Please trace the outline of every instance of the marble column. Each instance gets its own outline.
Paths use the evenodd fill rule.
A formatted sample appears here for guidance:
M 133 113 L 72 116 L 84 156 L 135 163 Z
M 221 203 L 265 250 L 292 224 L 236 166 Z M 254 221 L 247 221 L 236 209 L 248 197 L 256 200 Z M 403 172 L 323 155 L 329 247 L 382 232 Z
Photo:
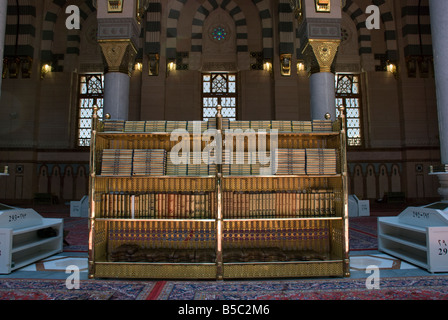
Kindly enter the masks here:
M 300 38 L 300 52 L 307 68 L 310 73 L 310 104 L 311 120 L 325 120 L 329 114 L 331 120 L 336 121 L 335 90 L 335 80 L 332 71 L 332 66 L 338 51 L 339 46 L 341 39 L 341 31 L 342 8 L 345 4 L 340 0 L 323 1 L 318 3 L 313 0 L 295 0 L 291 2 L 294 13 L 298 20 L 298 28 L 297 33 Z
M 108 1 L 94 1 L 93 3 L 97 9 L 98 30 L 97 35 L 98 43 L 101 48 L 105 64 L 105 71 L 104 106 L 103 115 L 109 114 L 111 120 L 128 120 L 130 88 L 130 78 L 135 61 L 141 28 L 138 22 L 145 7 L 137 8 L 137 4 L 142 4 L 148 1 L 127 0 L 122 2 L 116 2 L 116 7 L 110 6 Z
M 310 88 L 311 120 L 325 120 L 328 113 L 333 121 L 336 119 L 335 94 L 335 76 L 331 71 L 331 66 L 336 55 L 339 44 L 339 40 L 329 41 L 315 41 L 311 40 L 310 44 L 313 49 L 314 55 L 318 63 L 318 72 L 314 72 L 310 77 Z
M 441 162 L 442 166 L 431 170 L 431 175 L 437 175 L 439 179 L 440 183 L 439 193 L 442 199 L 448 201 L 448 61 L 446 57 L 448 50 L 448 1 L 444 0 L 429 0 L 433 50 L 436 91 L 438 116 Z
M 434 64 L 437 100 L 438 118 L 439 128 L 441 159 L 442 164 L 448 164 L 448 60 L 445 58 L 448 53 L 448 1 L 444 0 L 429 0 L 432 35 L 432 41 L 434 53 Z
M 0 57 L 2 62 L 0 65 L 0 76 L 3 72 L 3 66 L 4 50 L 6 25 L 7 11 L 7 0 L 0 0 Z M 0 97 L 1 95 L 2 76 L 0 77 Z
M 129 111 L 129 98 L 130 82 L 130 78 L 127 74 L 118 72 L 109 72 L 105 74 L 104 114 L 110 114 L 112 119 L 127 120 Z
M 311 120 L 321 120 L 325 119 L 325 114 L 330 114 L 331 119 L 336 119 L 335 96 L 334 86 L 335 76 L 333 73 L 324 72 L 320 72 L 310 75 L 310 93 L 311 115 Z
M 130 40 L 111 40 L 103 41 L 99 41 L 106 64 L 107 62 L 105 77 L 104 100 L 104 108 L 103 113 L 104 115 L 109 114 L 111 120 L 128 120 L 130 87 L 130 78 L 137 50 Z
M 313 52 L 318 63 L 318 72 L 313 73 L 310 77 L 311 111 L 311 120 L 321 120 L 325 119 L 328 113 L 333 121 L 336 119 L 335 92 L 335 76 L 331 71 L 331 66 L 336 55 L 339 44 L 339 40 L 329 41 L 315 41 L 311 40 L 310 44 L 313 49 Z

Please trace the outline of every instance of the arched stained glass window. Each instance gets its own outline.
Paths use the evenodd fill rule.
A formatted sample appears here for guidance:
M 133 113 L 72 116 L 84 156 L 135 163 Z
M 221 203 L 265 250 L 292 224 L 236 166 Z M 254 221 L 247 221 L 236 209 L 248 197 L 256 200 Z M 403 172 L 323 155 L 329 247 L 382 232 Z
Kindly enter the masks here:
M 80 76 L 79 101 L 77 125 L 77 147 L 89 147 L 91 137 L 93 108 L 95 105 L 99 108 L 98 113 L 99 118 L 102 118 L 103 114 L 104 83 L 104 74 L 89 74 Z
M 203 121 L 216 116 L 216 109 L 217 105 L 222 105 L 222 114 L 224 118 L 228 118 L 231 120 L 236 120 L 237 96 L 237 75 L 230 73 L 208 73 L 202 75 L 202 99 Z
M 336 74 L 335 80 L 336 92 L 336 113 L 339 117 L 339 106 L 344 106 L 346 114 L 347 140 L 347 144 L 349 147 L 358 146 L 362 146 L 362 141 L 363 137 L 362 130 L 362 115 L 361 100 L 360 76 L 355 74 Z
M 218 41 L 222 41 L 226 40 L 227 34 L 227 32 L 224 27 L 214 27 L 212 31 L 212 35 L 213 39 Z

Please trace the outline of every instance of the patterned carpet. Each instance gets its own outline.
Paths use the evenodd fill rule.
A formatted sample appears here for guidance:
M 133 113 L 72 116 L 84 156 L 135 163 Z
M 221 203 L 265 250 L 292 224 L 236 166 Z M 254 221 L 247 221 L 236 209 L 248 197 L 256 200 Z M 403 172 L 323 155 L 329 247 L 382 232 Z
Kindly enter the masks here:
M 64 231 L 67 232 L 66 240 L 68 244 L 64 245 L 64 252 L 88 252 L 88 218 L 64 218 Z
M 156 282 L 119 281 L 99 281 L 91 280 L 81 281 L 79 289 L 67 289 L 65 280 L 21 279 L 0 279 L 0 300 L 145 300 L 151 292 Z
M 355 218 L 349 218 L 349 243 L 351 251 L 374 250 L 378 250 L 377 231 L 377 217 L 359 217 Z
M 377 301 L 400 300 L 448 300 L 448 276 L 428 276 L 426 277 L 406 277 L 381 279 L 379 289 L 366 289 L 366 279 L 311 279 L 270 281 L 266 280 L 256 281 L 160 281 L 86 280 L 80 282 L 80 289 L 74 290 L 67 289 L 64 280 L 23 279 L 0 279 L 0 300 L 147 300 L 191 301 L 196 300 L 236 300 L 240 301 L 257 300 L 373 300 Z
M 429 277 L 409 277 L 380 279 L 380 289 L 370 290 L 366 288 L 366 279 L 310 279 L 277 281 L 199 282 L 166 282 L 157 298 L 161 300 L 387 300 L 448 300 L 448 276 L 431 276 Z
M 229 300 L 237 301 L 258 300 L 281 301 L 288 300 L 368 300 L 372 301 L 403 300 L 448 300 L 448 275 L 430 275 L 425 276 L 404 276 L 380 277 L 380 289 L 370 290 L 366 287 L 367 275 L 356 278 L 332 278 L 272 280 L 265 279 L 246 281 L 149 281 L 107 280 L 101 279 L 81 281 L 79 290 L 70 290 L 66 288 L 65 280 L 18 279 L 9 278 L 0 279 L 0 300 L 138 300 L 143 300 L 180 302 L 187 301 L 191 302 Z M 380 255 L 366 252 L 369 250 L 377 250 L 377 216 L 349 218 L 350 250 L 355 254 L 358 250 L 360 255 L 354 258 L 354 264 L 366 259 L 379 259 Z M 64 215 L 64 230 L 69 232 L 66 238 L 68 245 L 64 246 L 65 255 L 86 253 L 88 248 L 88 218 L 74 218 Z M 383 265 L 383 269 L 400 269 L 393 260 L 391 266 Z

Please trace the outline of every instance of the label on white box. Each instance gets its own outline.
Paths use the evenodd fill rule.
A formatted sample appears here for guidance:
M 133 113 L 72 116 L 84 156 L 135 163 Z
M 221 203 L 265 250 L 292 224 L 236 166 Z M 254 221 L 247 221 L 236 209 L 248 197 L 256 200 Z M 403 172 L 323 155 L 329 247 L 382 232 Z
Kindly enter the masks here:
M 429 263 L 429 268 L 431 272 L 448 272 L 448 227 L 428 227 L 428 233 Z

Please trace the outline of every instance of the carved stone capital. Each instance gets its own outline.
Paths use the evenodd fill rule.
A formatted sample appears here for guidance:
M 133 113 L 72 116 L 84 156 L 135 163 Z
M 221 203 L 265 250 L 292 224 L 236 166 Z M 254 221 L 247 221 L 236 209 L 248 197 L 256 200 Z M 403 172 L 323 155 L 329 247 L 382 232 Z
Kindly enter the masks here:
M 106 64 L 106 72 L 118 72 L 125 73 L 131 75 L 132 70 L 137 52 L 137 50 L 130 39 L 125 39 L 123 40 L 98 40 L 99 44 L 102 50 L 103 58 Z
M 304 53 L 311 54 L 313 55 L 313 60 L 317 61 L 320 72 L 330 72 L 340 44 L 340 40 L 333 39 L 329 40 L 317 39 L 310 39 L 307 46 L 304 51 Z

